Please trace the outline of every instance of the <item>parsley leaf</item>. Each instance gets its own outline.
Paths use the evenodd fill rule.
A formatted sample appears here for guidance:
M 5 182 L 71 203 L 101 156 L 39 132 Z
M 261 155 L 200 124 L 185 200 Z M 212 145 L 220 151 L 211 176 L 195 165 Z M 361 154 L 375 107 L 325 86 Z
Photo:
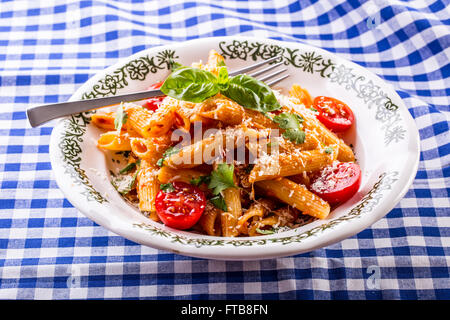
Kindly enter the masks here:
M 298 144 L 304 143 L 304 141 L 306 137 L 305 132 L 301 130 L 297 130 L 289 129 L 291 130 L 286 130 L 283 134 L 284 137 Z
M 324 152 L 327 154 L 331 154 L 334 150 L 333 147 L 327 146 L 329 147 L 324 148 Z
M 221 210 L 225 212 L 228 210 L 224 199 L 220 194 L 216 196 L 215 196 L 208 200 L 214 205 L 214 206 Z
M 115 119 L 114 122 L 115 128 L 119 134 L 120 134 L 123 124 L 125 124 L 127 120 L 128 116 L 128 115 L 123 109 L 123 103 L 121 103 L 116 113 Z
M 161 184 L 160 186 L 160 190 L 162 190 L 164 192 L 170 192 L 175 191 L 175 189 L 172 184 L 173 183 L 167 183 L 165 184 Z
M 286 130 L 283 134 L 284 137 L 298 144 L 303 143 L 306 137 L 301 125 L 304 120 L 302 117 L 296 114 L 284 112 L 280 114 L 273 117 L 273 121 L 279 124 L 280 128 Z
M 256 228 L 256 230 L 258 233 L 267 235 L 269 234 L 273 234 L 276 232 L 273 230 L 267 230 Z
M 207 184 L 209 184 L 210 180 L 210 176 L 200 176 L 196 178 L 193 178 L 190 180 L 190 184 L 197 186 L 198 186 L 204 183 Z
M 156 164 L 160 167 L 162 167 L 164 163 L 164 160 L 177 153 L 181 150 L 180 149 L 175 147 L 169 147 L 163 154 L 162 158 L 159 159 Z
M 222 163 L 217 166 L 217 167 L 211 174 L 211 178 L 208 186 L 212 191 L 214 195 L 218 195 L 224 190 L 228 188 L 236 187 L 233 177 L 234 173 L 234 165 L 230 164 Z
M 130 163 L 125 167 L 118 172 L 121 174 L 125 174 L 132 170 L 133 169 L 137 166 L 140 165 L 140 160 L 139 158 L 136 162 L 132 162 Z

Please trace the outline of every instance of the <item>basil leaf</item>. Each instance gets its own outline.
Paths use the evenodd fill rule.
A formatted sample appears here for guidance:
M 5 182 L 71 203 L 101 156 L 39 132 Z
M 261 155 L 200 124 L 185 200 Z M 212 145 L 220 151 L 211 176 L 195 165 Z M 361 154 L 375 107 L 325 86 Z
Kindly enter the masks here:
M 219 69 L 218 76 L 218 85 L 220 89 L 220 91 L 226 90 L 228 88 L 229 84 L 229 78 L 227 68 L 224 66 L 223 66 Z
M 246 108 L 256 110 L 265 113 L 280 109 L 281 107 L 270 87 L 264 83 L 250 76 L 244 74 L 235 76 L 230 79 L 228 89 L 221 91 L 221 93 Z
M 225 212 L 228 211 L 227 206 L 223 197 L 220 194 L 216 196 L 211 198 L 209 201 L 216 207 L 219 209 L 220 209 Z
M 183 65 L 179 63 L 174 60 L 170 60 L 169 65 L 170 63 L 170 69 L 173 70 L 177 69 L 178 68 L 183 67 Z
M 199 103 L 219 92 L 219 87 L 217 78 L 211 72 L 197 68 L 187 67 L 179 67 L 170 74 L 160 89 L 163 93 L 175 99 L 197 103 Z

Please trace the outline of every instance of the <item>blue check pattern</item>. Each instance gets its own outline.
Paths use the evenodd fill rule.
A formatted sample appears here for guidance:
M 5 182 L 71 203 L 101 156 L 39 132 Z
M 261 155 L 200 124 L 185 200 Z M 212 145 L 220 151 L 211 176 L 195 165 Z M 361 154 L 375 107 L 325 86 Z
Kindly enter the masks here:
M 450 299 L 450 206 L 449 202 L 450 176 L 449 102 L 450 90 L 450 22 L 448 2 L 438 0 L 416 1 L 297 0 L 265 1 L 187 1 L 88 0 L 76 1 L 0 1 L 0 299 L 376 299 Z M 415 121 L 421 137 L 421 153 L 419 170 L 412 186 L 400 203 L 385 217 L 357 235 L 328 247 L 292 257 L 248 262 L 211 261 L 186 257 L 142 246 L 114 234 L 81 215 L 64 197 L 56 185 L 49 158 L 49 142 L 53 122 L 33 130 L 28 124 L 25 110 L 32 105 L 65 101 L 90 77 L 121 58 L 150 47 L 198 38 L 225 35 L 247 35 L 302 42 L 326 49 L 368 68 L 391 84 L 403 99 Z

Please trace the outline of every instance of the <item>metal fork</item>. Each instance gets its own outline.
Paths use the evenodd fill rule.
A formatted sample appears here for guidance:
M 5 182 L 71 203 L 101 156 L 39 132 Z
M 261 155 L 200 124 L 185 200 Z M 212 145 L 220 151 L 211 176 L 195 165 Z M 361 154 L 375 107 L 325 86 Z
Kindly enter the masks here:
M 122 102 L 128 102 L 137 101 L 164 95 L 160 90 L 149 90 L 134 93 L 91 99 L 51 104 L 38 106 L 27 109 L 27 114 L 30 125 L 35 127 L 54 119 L 95 109 L 108 106 L 116 105 Z M 230 72 L 229 75 L 234 76 L 240 74 L 246 74 L 256 78 L 261 81 L 265 82 L 267 85 L 271 86 L 287 78 L 289 74 L 282 75 L 288 68 L 278 68 L 283 64 L 282 57 L 276 56 L 261 62 Z M 281 62 L 271 63 L 277 60 L 281 60 Z M 270 71 L 274 71 L 271 74 L 265 74 Z M 269 65 L 264 68 L 260 68 L 266 65 Z M 255 71 L 252 73 L 247 73 L 251 71 Z

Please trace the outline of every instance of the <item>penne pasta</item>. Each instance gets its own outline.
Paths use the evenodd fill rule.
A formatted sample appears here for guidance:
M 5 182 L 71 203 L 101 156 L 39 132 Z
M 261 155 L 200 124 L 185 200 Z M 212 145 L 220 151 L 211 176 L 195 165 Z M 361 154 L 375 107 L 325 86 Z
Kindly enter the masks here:
M 309 134 L 319 138 L 322 143 L 326 145 L 337 145 L 338 147 L 337 160 L 344 162 L 348 162 L 355 161 L 355 157 L 353 152 L 351 148 L 341 139 L 335 134 L 326 128 L 320 121 L 316 119 L 315 115 L 310 111 L 301 106 L 291 103 L 281 109 L 284 110 L 294 112 L 304 118 L 303 126 L 307 129 L 311 133 Z
M 315 195 L 304 187 L 295 183 L 287 178 L 279 178 L 281 179 L 268 180 L 256 182 L 255 185 L 265 191 L 266 193 L 279 199 L 285 203 L 303 212 L 304 213 L 320 219 L 325 219 L 330 212 L 330 205 L 319 197 Z
M 191 169 L 174 169 L 167 166 L 163 166 L 159 171 L 158 176 L 158 180 L 162 183 L 170 183 L 176 181 L 181 181 L 187 183 L 191 183 L 192 180 L 206 175 L 206 174 L 200 171 Z
M 221 216 L 222 234 L 225 236 L 233 236 L 233 237 L 238 235 L 237 223 L 239 218 L 242 214 L 240 191 L 238 188 L 229 188 L 225 190 L 224 189 L 223 194 L 224 200 L 228 209 L 227 212 L 223 212 Z
M 97 142 L 97 147 L 105 150 L 118 151 L 131 151 L 130 138 L 128 134 L 120 134 L 116 131 L 111 131 L 105 133 L 101 135 Z
M 159 168 L 145 160 L 141 160 L 140 167 L 137 177 L 138 186 L 137 189 L 139 201 L 139 210 L 146 212 L 152 212 L 156 211 L 155 204 L 155 199 L 160 187 L 160 184 L 157 177 Z
M 282 153 L 278 155 L 278 161 L 261 163 L 256 164 L 249 175 L 249 182 L 253 183 L 257 181 L 272 179 L 279 177 L 283 177 L 295 175 L 305 172 L 310 172 L 317 171 L 332 163 L 332 158 L 325 153 L 318 150 L 313 150 L 311 151 L 305 151 L 289 153 Z
M 125 110 L 128 116 L 127 121 L 128 126 L 140 134 L 143 138 L 158 137 L 165 135 L 171 128 L 175 121 L 175 118 L 172 104 L 164 104 L 165 100 L 155 112 L 152 112 L 138 105 L 128 105 Z
M 254 130 L 246 129 L 239 126 L 223 130 L 219 130 L 208 137 L 192 144 L 182 148 L 164 161 L 164 164 L 172 168 L 193 168 L 204 163 L 211 164 L 216 160 L 224 156 L 235 149 L 243 146 L 248 138 L 263 136 L 268 133 L 264 132 L 260 134 Z
M 213 97 L 198 105 L 195 112 L 201 117 L 220 121 L 226 125 L 236 125 L 240 124 L 243 120 L 245 113 L 244 108 L 235 102 L 231 100 L 225 98 L 217 97 Z
M 289 92 L 289 95 L 298 99 L 300 103 L 306 106 L 306 107 L 310 107 L 313 103 L 312 99 L 308 91 L 297 84 L 293 84 Z
M 92 123 L 99 128 L 110 131 L 115 130 L 115 123 L 114 125 L 115 117 L 115 113 L 113 112 L 109 112 L 107 113 L 98 113 L 92 114 L 91 119 Z M 125 127 L 124 125 L 122 129 L 126 129 L 126 125 Z
M 223 212 L 219 209 L 215 207 L 211 204 L 209 203 L 205 208 L 205 210 L 202 216 L 199 221 L 199 223 L 201 227 L 204 231 L 207 234 L 211 236 L 219 236 L 222 234 L 221 231 L 221 216 Z
M 344 199 L 333 199 L 337 191 L 332 187 L 347 179 L 353 190 L 357 190 L 361 173 L 352 150 L 335 132 L 343 132 L 351 126 L 354 118 L 352 112 L 343 102 L 327 96 L 312 97 L 306 89 L 298 84 L 292 85 L 287 96 L 273 90 L 247 75 L 240 75 L 227 83 L 225 60 L 216 50 L 210 50 L 206 64 L 193 62 L 192 67 L 177 68 L 162 84 L 161 90 L 170 95 L 159 99 L 157 104 L 147 105 L 148 109 L 134 103 L 124 103 L 114 112 L 93 114 L 91 118 L 94 125 L 104 131 L 96 142 L 99 149 L 119 151 L 129 162 L 115 174 L 112 169 L 112 183 L 125 199 L 136 204 L 149 219 L 176 229 L 193 231 L 216 237 L 229 237 L 269 235 L 290 228 L 295 228 L 317 219 L 326 219 L 334 206 Z M 321 109 L 317 113 L 311 106 Z
M 140 138 L 131 138 L 130 147 L 134 154 L 139 158 L 144 159 L 155 165 L 162 156 L 164 152 L 170 145 L 170 141 L 167 136 L 166 137 L 152 138 L 146 138 L 148 139 Z

